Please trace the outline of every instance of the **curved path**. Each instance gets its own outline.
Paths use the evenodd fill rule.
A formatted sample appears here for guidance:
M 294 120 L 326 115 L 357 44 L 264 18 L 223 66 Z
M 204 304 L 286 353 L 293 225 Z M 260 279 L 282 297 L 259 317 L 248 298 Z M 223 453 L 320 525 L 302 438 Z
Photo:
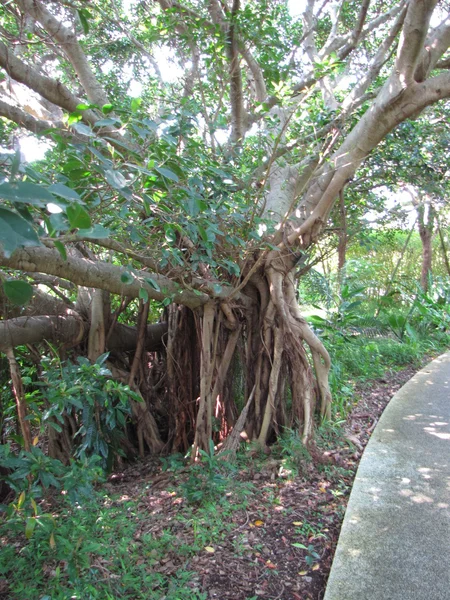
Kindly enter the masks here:
M 450 351 L 432 362 L 412 378 L 391 400 L 378 423 L 362 457 L 350 498 L 339 540 L 324 600 L 450 600 Z

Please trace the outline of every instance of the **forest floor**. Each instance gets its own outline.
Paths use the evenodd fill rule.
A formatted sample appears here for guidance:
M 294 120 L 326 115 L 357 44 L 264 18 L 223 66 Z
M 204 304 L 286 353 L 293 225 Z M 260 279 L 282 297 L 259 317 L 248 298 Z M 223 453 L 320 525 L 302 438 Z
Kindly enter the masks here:
M 207 458 L 193 467 L 186 467 L 180 457 L 148 458 L 113 474 L 99 489 L 91 504 L 62 507 L 51 502 L 46 509 L 51 515 L 27 540 L 23 524 L 14 530 L 5 523 L 0 529 L 0 600 L 54 598 L 135 600 L 322 600 L 348 499 L 361 454 L 383 410 L 393 395 L 420 367 L 411 366 L 355 387 L 354 408 L 343 423 L 318 427 L 314 446 L 308 455 L 295 433 L 288 434 L 266 454 L 254 451 L 239 452 L 235 463 L 215 457 Z M 48 525 L 54 531 L 49 538 Z
M 185 490 L 194 485 L 184 469 L 156 473 L 154 463 L 140 463 L 111 478 L 108 489 L 126 499 L 138 499 L 140 513 L 148 514 L 149 518 L 142 520 L 134 536 L 137 541 L 149 534 L 155 539 L 161 539 L 169 532 L 176 535 L 177 544 L 162 555 L 154 551 L 154 569 L 170 577 L 182 568 L 191 571 L 190 584 L 194 590 L 203 590 L 207 599 L 234 600 L 322 600 L 353 480 L 364 448 L 381 414 L 393 395 L 418 369 L 411 366 L 356 387 L 357 403 L 338 433 L 329 430 L 320 434 L 312 462 L 304 456 L 297 456 L 295 478 L 283 467 L 284 461 L 273 457 L 254 457 L 253 466 L 248 464 L 234 475 L 237 482 L 250 484 L 244 503 L 241 496 L 229 493 L 229 509 L 220 515 L 224 505 L 216 504 L 212 510 L 228 526 L 226 535 L 218 528 L 216 532 L 204 511 L 192 510 L 191 519 L 186 519 L 185 507 L 186 501 L 178 491 L 181 487 Z M 188 560 L 181 550 L 187 546 L 196 546 L 200 550 Z M 147 494 L 142 495 L 143 484 L 151 482 Z

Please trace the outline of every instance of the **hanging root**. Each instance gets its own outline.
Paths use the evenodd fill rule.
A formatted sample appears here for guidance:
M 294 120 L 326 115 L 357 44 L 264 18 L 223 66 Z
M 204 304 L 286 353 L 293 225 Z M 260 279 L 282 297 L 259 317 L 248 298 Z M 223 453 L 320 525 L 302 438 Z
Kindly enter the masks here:
M 9 347 L 5 352 L 9 363 L 13 390 L 14 395 L 16 402 L 18 419 L 23 438 L 24 449 L 29 452 L 31 450 L 32 442 L 30 426 L 29 422 L 27 419 L 27 408 L 19 365 L 16 360 L 13 348 Z
M 213 438 L 213 415 L 218 419 L 222 415 L 223 432 L 230 424 L 234 430 L 222 447 L 235 452 L 244 428 L 249 439 L 255 440 L 264 448 L 273 435 L 278 435 L 282 427 L 290 426 L 294 420 L 300 424 L 303 443 L 308 444 L 313 437 L 315 405 L 318 395 L 320 399 L 320 412 L 323 418 L 330 417 L 331 395 L 328 383 L 330 360 L 328 353 L 302 316 L 296 298 L 295 281 L 291 265 L 285 264 L 279 254 L 275 251 L 268 254 L 265 268 L 252 275 L 245 289 L 246 295 L 251 298 L 254 309 L 248 311 L 244 332 L 246 344 L 246 387 L 248 399 L 239 419 L 234 424 L 234 414 L 224 426 L 225 413 L 232 414 L 229 409 L 234 404 L 224 393 L 226 376 L 241 332 L 241 327 L 230 307 L 211 301 L 205 305 L 199 319 L 200 361 L 200 388 L 191 458 L 195 461 L 199 449 L 209 451 L 210 443 Z M 290 381 L 291 405 L 286 403 L 286 380 Z
M 288 365 L 290 374 L 292 398 L 292 410 L 302 424 L 302 440 L 306 445 L 312 437 L 316 394 L 316 389 L 320 397 L 320 413 L 323 418 L 329 418 L 331 411 L 331 395 L 328 382 L 328 376 L 331 363 L 328 353 L 323 345 L 308 325 L 302 316 L 296 299 L 295 282 L 292 271 L 288 271 L 280 258 L 270 256 L 265 271 L 270 297 L 266 310 L 262 334 L 263 350 L 258 357 L 255 382 L 256 386 L 255 399 L 255 415 L 258 419 L 260 404 L 265 396 L 264 412 L 258 438 L 259 445 L 265 445 L 272 428 L 278 431 L 277 414 L 277 405 L 280 401 L 280 392 L 283 388 L 279 377 L 284 363 Z M 316 386 L 311 368 L 304 345 L 310 350 L 317 382 Z M 264 365 L 269 365 L 270 374 L 267 387 L 263 380 Z M 278 409 L 278 414 L 283 419 L 284 412 Z
M 144 446 L 144 441 L 152 453 L 157 454 L 163 450 L 164 444 L 161 439 L 157 424 L 147 405 L 143 397 L 141 402 L 130 399 L 130 404 L 133 416 L 136 423 L 139 448 L 139 452 L 143 454 Z M 114 378 L 126 384 L 130 382 L 130 374 L 108 362 L 106 363 Z M 142 397 L 137 384 L 131 384 L 130 387 L 137 394 Z
M 241 439 L 240 437 L 242 432 L 244 429 L 248 413 L 254 397 L 256 386 L 254 386 L 245 406 L 240 415 L 236 423 L 233 428 L 232 432 L 227 438 L 220 451 L 220 454 L 226 455 L 224 454 L 235 456 L 237 450 L 239 446 Z
M 258 440 L 258 442 L 261 446 L 265 445 L 275 412 L 280 371 L 281 369 L 283 350 L 283 336 L 280 328 L 275 328 L 274 335 L 274 347 L 272 368 L 271 370 L 269 382 L 268 392 L 263 420 Z
M 198 448 L 209 451 L 209 442 L 212 437 L 212 416 L 213 412 L 211 386 L 213 372 L 215 359 L 215 353 L 213 345 L 216 347 L 219 323 L 217 324 L 215 340 L 213 337 L 213 332 L 216 313 L 215 303 L 209 301 L 203 308 L 201 347 L 200 386 L 200 394 L 196 425 L 196 429 L 193 447 L 191 456 L 192 460 L 196 459 Z
M 296 299 L 295 286 L 295 282 L 292 272 L 286 277 L 286 298 L 289 306 L 289 310 L 294 320 L 295 326 L 299 332 L 301 339 L 309 346 L 312 356 L 321 401 L 320 410 L 321 417 L 327 419 L 331 419 L 331 406 L 332 398 L 329 386 L 329 373 L 331 366 L 331 360 L 328 352 L 322 343 L 309 326 L 301 314 L 300 308 Z

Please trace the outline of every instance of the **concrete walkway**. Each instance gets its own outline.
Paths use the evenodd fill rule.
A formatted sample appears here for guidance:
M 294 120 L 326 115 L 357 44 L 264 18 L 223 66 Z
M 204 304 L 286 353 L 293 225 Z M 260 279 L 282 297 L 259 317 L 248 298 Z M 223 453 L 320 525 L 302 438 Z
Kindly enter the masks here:
M 450 600 L 450 352 L 438 358 L 413 377 L 392 399 L 380 419 L 362 457 L 344 520 L 324 600 Z

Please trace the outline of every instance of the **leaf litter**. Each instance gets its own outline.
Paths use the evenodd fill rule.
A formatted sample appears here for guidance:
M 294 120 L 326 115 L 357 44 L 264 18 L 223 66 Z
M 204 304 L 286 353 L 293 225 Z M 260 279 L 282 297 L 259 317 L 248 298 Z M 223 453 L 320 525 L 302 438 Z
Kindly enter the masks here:
M 187 502 L 176 491 L 184 474 L 153 472 L 148 462 L 140 463 L 115 476 L 109 486 L 114 493 L 120 492 L 130 498 L 140 496 L 140 524 L 135 535 L 136 541 L 149 534 L 157 540 L 169 531 L 176 536 L 176 545 L 168 549 L 166 556 L 157 558 L 151 568 L 168 576 L 182 567 L 192 572 L 191 587 L 206 594 L 208 599 L 233 600 L 322 600 L 353 480 L 362 452 L 379 417 L 393 395 L 418 370 L 412 366 L 382 378 L 358 385 L 355 391 L 358 401 L 345 423 L 343 441 L 340 445 L 317 449 L 312 463 L 299 475 L 293 478 L 280 476 L 281 469 L 263 468 L 259 465 L 240 472 L 237 477 L 250 482 L 253 488 L 244 508 L 239 508 L 239 500 L 230 495 L 230 509 L 220 518 L 224 504 L 216 504 L 214 511 L 219 513 L 219 523 L 226 524 L 226 532 L 222 529 L 214 540 L 215 528 L 209 524 L 211 539 L 205 536 L 209 526 L 201 523 L 195 528 L 196 509 L 192 508 L 186 517 Z M 200 539 L 202 545 L 194 555 L 187 558 L 183 550 L 197 546 Z M 142 487 L 150 476 L 152 482 L 143 498 Z M 265 463 L 280 464 L 270 456 Z M 143 520 L 143 513 L 149 516 Z
M 382 412 L 393 395 L 418 369 L 412 366 L 379 379 L 355 386 L 355 407 L 347 418 L 339 437 L 325 440 L 318 435 L 317 445 L 311 450 L 312 461 L 302 465 L 295 477 L 274 454 L 255 459 L 232 476 L 240 483 L 232 486 L 232 490 L 199 506 L 189 503 L 182 491 L 191 476 L 189 468 L 162 471 L 160 459 L 150 457 L 113 474 L 105 487 L 112 504 L 125 507 L 130 501 L 135 507 L 131 516 L 136 525 L 132 542 L 147 573 L 175 580 L 181 571 L 188 574 L 192 598 L 230 600 L 322 600 L 351 487 L 362 452 Z M 9 599 L 7 579 L 0 579 L 0 598 Z M 112 577 L 116 577 L 97 556 L 95 566 Z M 19 546 L 26 543 L 25 537 Z

